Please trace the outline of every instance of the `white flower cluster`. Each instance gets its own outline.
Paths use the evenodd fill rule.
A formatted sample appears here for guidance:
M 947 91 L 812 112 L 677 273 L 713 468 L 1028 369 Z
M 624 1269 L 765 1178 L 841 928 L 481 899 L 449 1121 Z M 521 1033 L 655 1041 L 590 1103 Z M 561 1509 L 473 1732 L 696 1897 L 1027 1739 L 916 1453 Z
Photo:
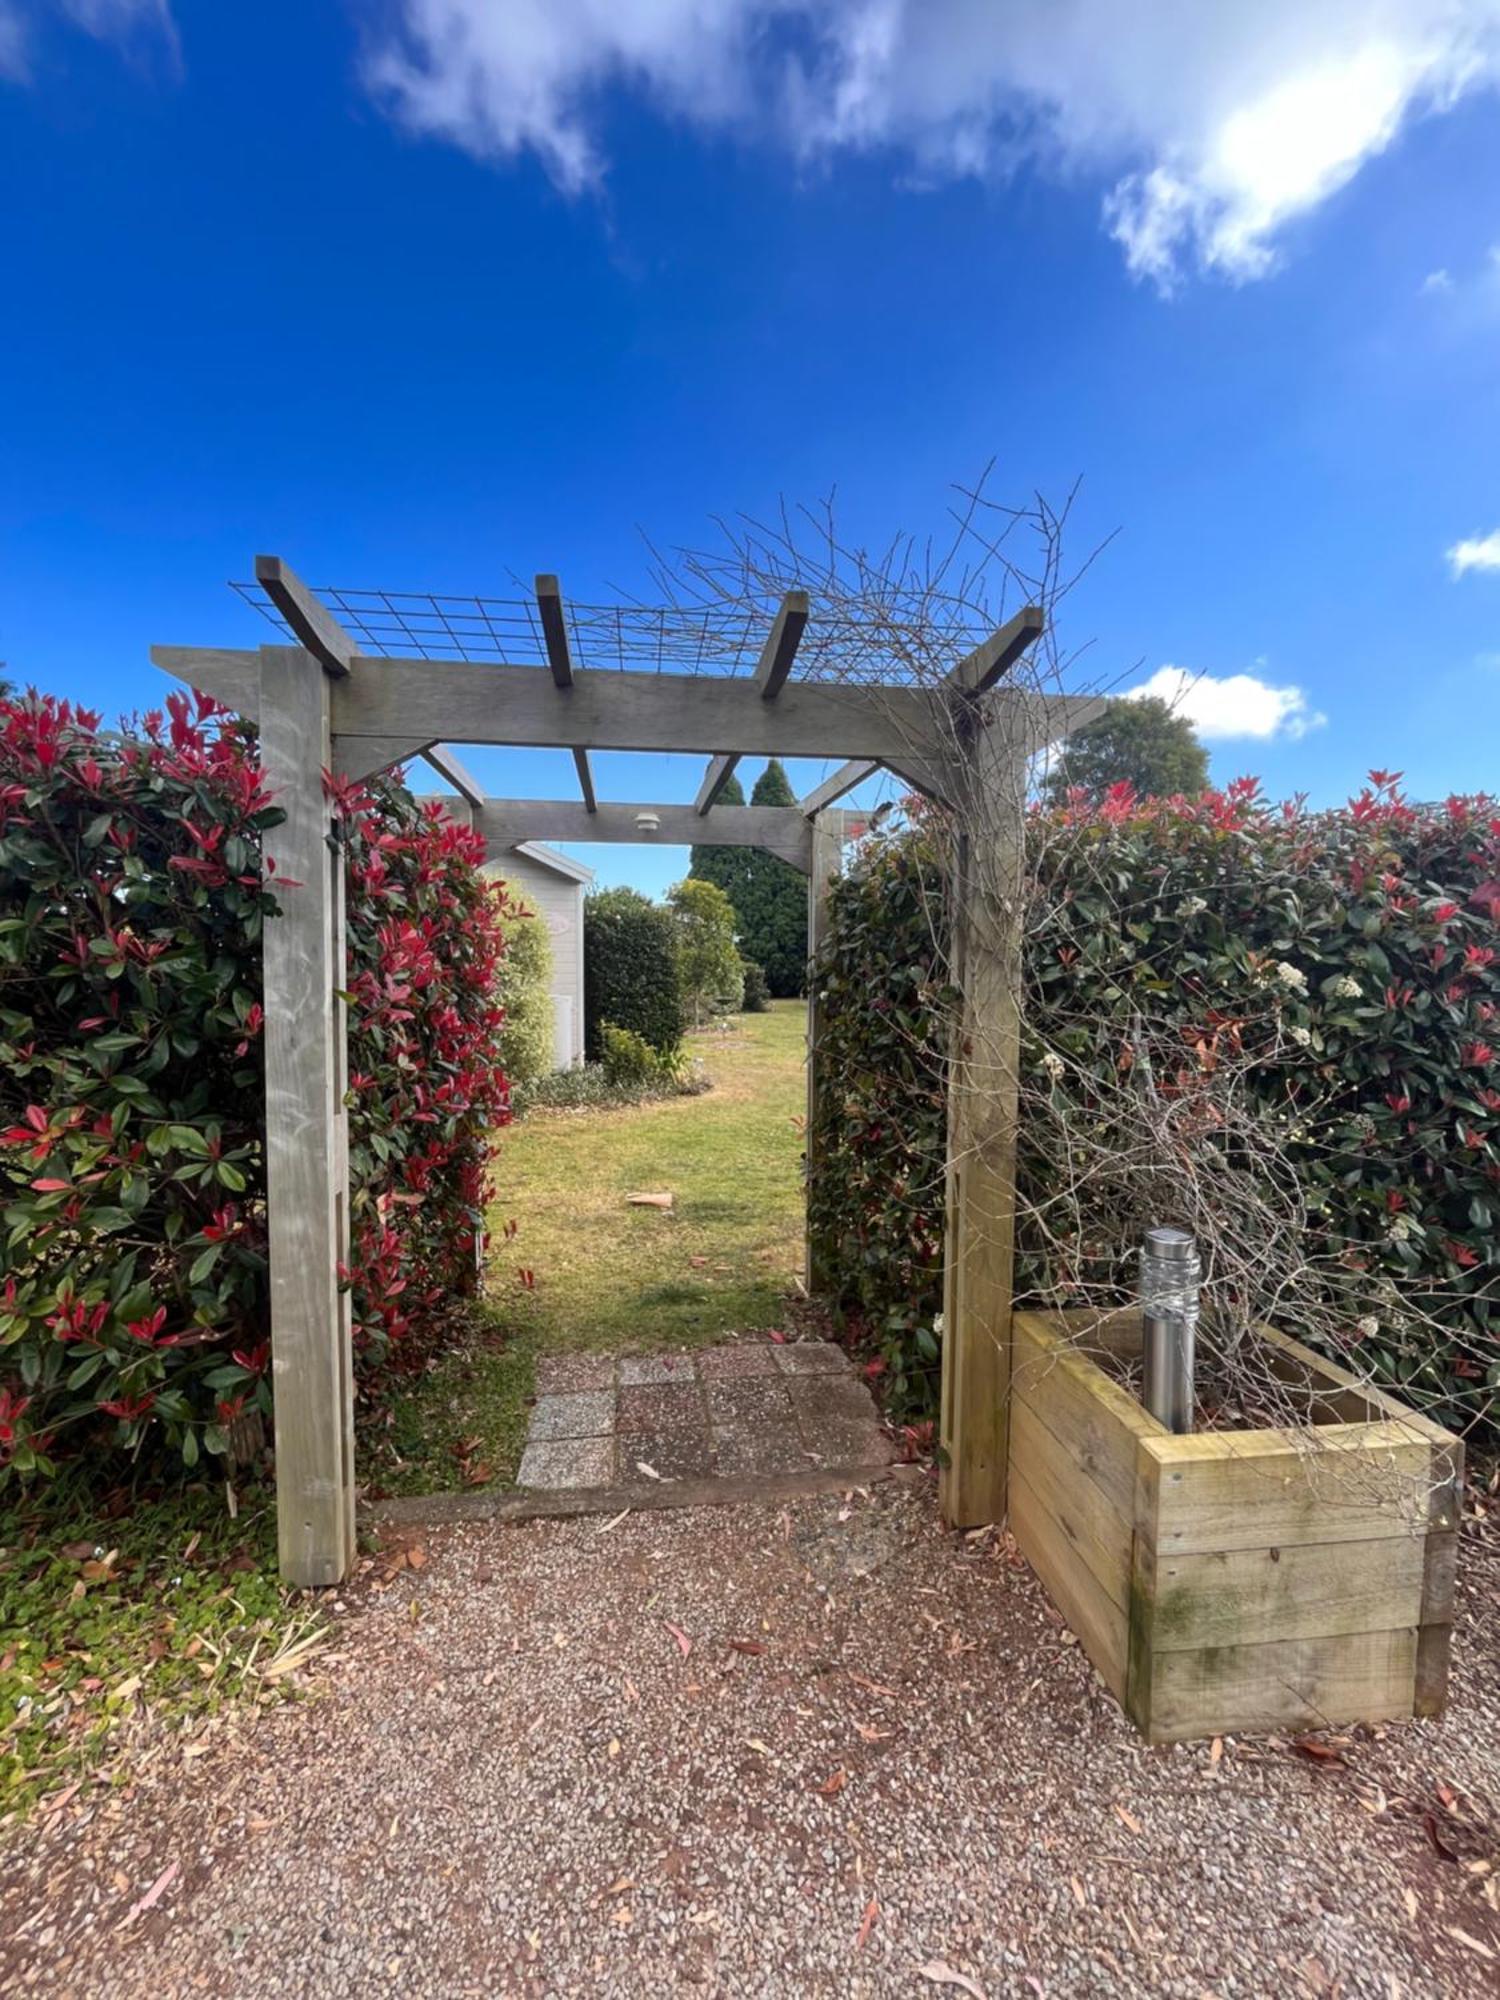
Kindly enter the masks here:
M 1307 991 L 1307 977 L 1297 966 L 1285 961 L 1279 961 L 1275 968 L 1275 978 L 1279 984 L 1290 991 L 1303 992 Z
M 1047 1050 L 1040 1058 L 1041 1066 L 1050 1078 L 1056 1083 L 1066 1072 L 1066 1063 L 1055 1051 Z
M 1203 913 L 1209 907 L 1204 899 L 1195 895 L 1187 897 L 1179 904 L 1177 913 L 1179 918 L 1186 919 L 1194 918 Z
M 1405 1242 L 1417 1233 L 1417 1226 L 1411 1217 L 1403 1213 L 1397 1213 L 1391 1217 L 1388 1234 L 1391 1241 L 1397 1243 Z
M 1358 999 L 1362 997 L 1363 990 L 1358 980 L 1348 975 L 1340 975 L 1331 981 L 1327 989 L 1328 997 L 1336 999 Z
M 1309 1029 L 1296 1023 L 1289 1027 L 1288 1032 L 1292 1040 L 1300 1046 L 1305 1047 L 1311 1043 L 1311 1033 Z
M 1372 1337 L 1379 1332 L 1380 1320 L 1374 1315 L 1367 1315 L 1362 1317 L 1357 1321 L 1355 1330 L 1358 1338 L 1363 1339 Z

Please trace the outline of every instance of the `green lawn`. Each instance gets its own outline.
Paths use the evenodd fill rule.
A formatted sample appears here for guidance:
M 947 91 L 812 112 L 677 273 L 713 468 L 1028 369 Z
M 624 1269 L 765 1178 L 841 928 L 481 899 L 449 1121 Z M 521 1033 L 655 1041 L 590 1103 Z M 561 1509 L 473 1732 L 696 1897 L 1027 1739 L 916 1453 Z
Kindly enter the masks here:
M 489 1301 L 462 1349 L 446 1357 L 416 1392 L 401 1401 L 380 1482 L 394 1492 L 453 1486 L 466 1467 L 481 1468 L 496 1482 L 512 1477 L 524 1433 L 535 1358 L 539 1352 L 624 1351 L 709 1343 L 735 1332 L 778 1326 L 787 1290 L 802 1271 L 804 1209 L 801 1184 L 805 1009 L 799 1001 L 780 1001 L 766 1014 L 737 1017 L 730 1032 L 691 1037 L 693 1052 L 703 1056 L 714 1087 L 707 1094 L 597 1112 L 536 1111 L 503 1135 L 496 1177 L 502 1196 L 494 1211 Z M 630 1207 L 626 1198 L 636 1192 L 671 1192 L 672 1210 Z M 534 1274 L 529 1291 L 518 1273 Z

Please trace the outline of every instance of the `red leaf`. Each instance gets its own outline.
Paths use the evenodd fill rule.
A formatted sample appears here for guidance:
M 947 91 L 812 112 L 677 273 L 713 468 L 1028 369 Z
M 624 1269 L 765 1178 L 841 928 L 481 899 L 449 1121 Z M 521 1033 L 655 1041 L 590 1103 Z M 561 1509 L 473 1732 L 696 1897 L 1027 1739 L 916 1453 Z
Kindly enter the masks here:
M 675 1640 L 683 1658 L 687 1658 L 693 1652 L 693 1641 L 680 1626 L 668 1620 L 662 1620 L 665 1627 Z

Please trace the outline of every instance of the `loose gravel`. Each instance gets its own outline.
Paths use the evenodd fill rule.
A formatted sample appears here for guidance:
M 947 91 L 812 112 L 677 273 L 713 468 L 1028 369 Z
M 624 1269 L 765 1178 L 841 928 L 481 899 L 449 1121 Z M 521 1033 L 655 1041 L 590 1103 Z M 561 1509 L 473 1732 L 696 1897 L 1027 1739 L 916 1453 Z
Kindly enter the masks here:
M 405 1532 L 418 1567 L 381 1565 L 343 1600 L 338 1649 L 313 1700 L 262 1714 L 197 1746 L 164 1745 L 123 1793 L 76 1797 L 0 1854 L 0 1991 L 68 1996 L 320 1996 L 967 1995 L 998 1996 L 1476 1996 L 1500 1989 L 1493 1805 L 1500 1800 L 1500 1631 L 1489 1572 L 1474 1566 L 1448 1719 L 1322 1740 L 1322 1756 L 1273 1739 L 1149 1750 L 1140 1744 L 1004 1536 L 945 1535 L 922 1475 L 867 1491 L 770 1505 Z

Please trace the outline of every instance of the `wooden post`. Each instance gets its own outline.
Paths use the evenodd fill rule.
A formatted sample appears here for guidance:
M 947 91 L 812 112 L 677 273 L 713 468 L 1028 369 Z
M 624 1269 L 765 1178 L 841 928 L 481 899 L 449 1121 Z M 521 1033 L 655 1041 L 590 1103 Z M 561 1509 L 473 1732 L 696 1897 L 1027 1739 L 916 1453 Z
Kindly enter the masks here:
M 986 727 L 979 718 L 954 776 L 959 828 L 952 878 L 952 973 L 961 998 L 950 1065 L 941 1407 L 940 1507 L 949 1524 L 964 1527 L 999 1521 L 1005 1516 L 1014 1248 L 1026 755 L 997 712 Z
M 811 1226 L 811 1205 L 820 1165 L 815 1144 L 815 1125 L 819 1087 L 818 1048 L 822 1027 L 817 981 L 809 976 L 807 1006 L 807 1101 L 805 1147 L 808 1220 L 806 1229 L 805 1280 L 810 1295 L 825 1290 L 828 1280 L 827 1260 Z M 843 814 L 838 809 L 816 813 L 811 819 L 812 849 L 808 896 L 808 955 L 810 966 L 824 942 L 827 929 L 829 893 L 841 865 Z
M 280 1568 L 285 1580 L 301 1586 L 334 1586 L 348 1574 L 354 1557 L 353 1412 L 350 1303 L 336 1272 L 349 1247 L 345 1018 L 344 865 L 323 780 L 332 758 L 329 681 L 318 658 L 297 647 L 265 647 L 260 654 L 260 734 L 262 769 L 274 800 L 287 816 L 263 838 L 282 912 L 264 928 L 264 979 L 268 1220 Z

